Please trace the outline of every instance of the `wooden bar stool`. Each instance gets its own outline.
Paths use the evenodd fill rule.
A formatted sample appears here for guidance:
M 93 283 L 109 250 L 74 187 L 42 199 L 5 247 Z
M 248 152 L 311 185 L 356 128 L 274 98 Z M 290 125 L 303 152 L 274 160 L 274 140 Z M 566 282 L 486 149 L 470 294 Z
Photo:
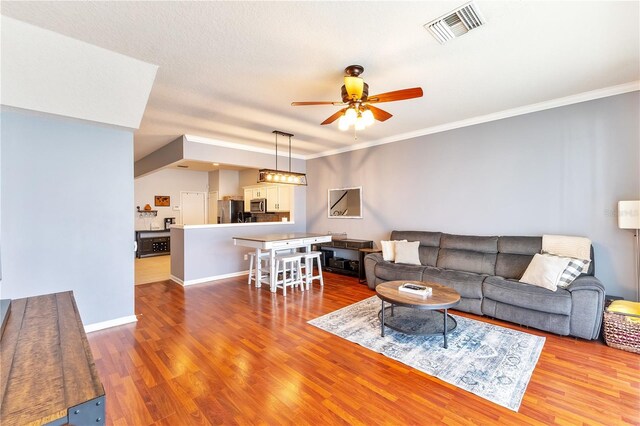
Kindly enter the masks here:
M 283 288 L 283 296 L 286 296 L 286 291 L 287 287 L 291 287 L 300 286 L 301 290 L 304 291 L 304 286 L 302 270 L 302 253 L 292 253 L 288 254 L 280 254 L 275 256 L 275 272 L 276 270 L 275 288 Z M 282 275 L 282 279 L 278 278 L 280 273 Z
M 264 263 L 261 266 L 261 271 L 260 282 L 256 282 L 254 286 L 259 287 L 263 279 L 266 279 L 268 283 L 269 271 L 269 251 L 262 251 L 260 257 L 260 261 Z M 255 262 L 255 250 L 247 253 L 249 257 L 250 265 L 248 277 L 248 285 L 251 285 L 251 281 L 255 281 L 255 275 L 253 272 L 253 268 L 258 266 Z
M 322 272 L 321 257 L 322 253 L 319 251 L 310 251 L 312 252 L 304 253 L 303 256 L 305 261 L 304 264 L 304 280 L 306 284 L 306 289 L 309 290 L 313 284 L 313 280 L 319 279 L 321 287 L 323 287 L 323 277 Z M 313 271 L 314 267 L 313 263 L 314 259 L 316 260 L 318 272 L 318 275 L 313 275 Z

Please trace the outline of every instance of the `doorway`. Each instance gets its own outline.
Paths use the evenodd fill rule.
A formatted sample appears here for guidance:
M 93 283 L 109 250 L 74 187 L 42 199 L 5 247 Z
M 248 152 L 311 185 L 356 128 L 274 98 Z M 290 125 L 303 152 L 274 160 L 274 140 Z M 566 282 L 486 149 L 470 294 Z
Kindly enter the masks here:
M 206 224 L 207 215 L 206 192 L 186 192 L 180 191 L 181 221 L 182 225 L 199 225 Z

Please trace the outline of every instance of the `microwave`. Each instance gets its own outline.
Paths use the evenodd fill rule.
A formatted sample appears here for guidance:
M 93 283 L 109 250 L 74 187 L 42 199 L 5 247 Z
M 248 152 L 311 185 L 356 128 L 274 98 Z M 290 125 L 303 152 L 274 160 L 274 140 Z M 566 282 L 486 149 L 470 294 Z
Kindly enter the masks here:
M 250 212 L 253 213 L 266 213 L 267 209 L 267 200 L 264 198 L 259 198 L 257 199 L 251 199 L 250 202 Z

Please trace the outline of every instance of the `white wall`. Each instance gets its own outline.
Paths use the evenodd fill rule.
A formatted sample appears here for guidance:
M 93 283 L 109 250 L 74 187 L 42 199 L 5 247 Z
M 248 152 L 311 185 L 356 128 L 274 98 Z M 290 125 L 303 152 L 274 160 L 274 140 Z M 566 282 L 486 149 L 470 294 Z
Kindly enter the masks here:
M 133 241 L 134 231 L 132 210 L 133 190 L 133 137 L 132 132 L 78 120 L 24 111 L 1 111 L 1 120 L 2 274 L 2 298 L 19 298 L 72 290 L 84 324 L 90 324 L 129 318 L 134 315 L 134 260 Z
M 208 173 L 198 171 L 171 169 L 164 169 L 135 179 L 134 188 L 134 202 L 131 211 L 135 218 L 135 230 L 148 230 L 151 225 L 159 226 L 162 229 L 164 225 L 164 218 L 169 217 L 175 217 L 178 224 L 180 220 L 180 210 L 173 210 L 173 208 L 180 205 L 180 191 L 187 191 L 208 192 Z M 139 205 L 142 210 L 147 203 L 155 210 L 158 210 L 157 217 L 150 219 L 140 218 L 135 211 L 135 207 Z M 171 197 L 171 206 L 167 207 L 154 206 L 154 195 L 167 195 Z
M 219 196 L 221 200 L 225 196 L 242 196 L 243 192 L 239 184 L 239 172 L 236 170 L 219 170 Z
M 220 194 L 219 192 L 220 186 L 219 182 L 220 176 L 219 170 L 215 170 L 215 171 L 208 172 L 208 187 L 210 192 L 214 191 L 218 192 L 218 199 L 222 199 L 220 198 Z
M 594 244 L 596 276 L 601 279 L 608 293 L 635 299 L 635 282 L 633 270 L 633 231 L 618 229 L 616 209 L 619 200 L 640 198 L 640 177 L 639 92 L 625 94 L 490 122 L 399 142 L 308 161 L 307 227 L 309 232 L 322 231 L 347 232 L 349 237 L 376 240 L 387 239 L 391 230 L 426 230 L 475 235 L 532 235 L 555 234 L 588 236 Z M 328 219 L 326 213 L 327 189 L 363 185 L 363 219 Z
M 256 185 L 257 183 L 259 169 L 247 169 L 239 172 L 239 186 L 242 188 L 246 186 Z

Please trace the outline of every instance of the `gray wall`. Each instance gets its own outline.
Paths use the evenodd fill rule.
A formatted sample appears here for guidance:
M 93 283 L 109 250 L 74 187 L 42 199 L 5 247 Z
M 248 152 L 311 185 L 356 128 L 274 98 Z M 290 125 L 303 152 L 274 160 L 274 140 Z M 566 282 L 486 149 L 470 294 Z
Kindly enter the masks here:
M 350 237 L 379 240 L 388 238 L 390 231 L 395 229 L 430 230 L 472 235 L 532 235 L 553 234 L 581 235 L 591 238 L 595 247 L 596 275 L 603 281 L 608 293 L 635 299 L 635 280 L 633 274 L 633 231 L 617 229 L 616 207 L 619 200 L 640 198 L 639 93 L 633 92 L 625 94 L 519 116 L 375 147 L 307 161 L 308 180 L 307 227 L 308 232 L 320 231 L 347 232 Z M 328 219 L 326 209 L 327 189 L 363 185 L 363 219 Z M 369 131 L 385 124 L 377 123 Z
M 2 263 L 3 267 L 2 298 L 17 298 L 73 290 L 84 324 L 91 324 L 134 315 L 133 192 L 133 136 L 131 132 L 71 119 L 20 111 L 3 111 L 1 115 L 1 133 Z
M 181 135 L 180 137 L 148 155 L 135 162 L 134 167 L 134 174 L 136 178 L 140 177 L 173 163 L 183 159 L 183 138 Z

